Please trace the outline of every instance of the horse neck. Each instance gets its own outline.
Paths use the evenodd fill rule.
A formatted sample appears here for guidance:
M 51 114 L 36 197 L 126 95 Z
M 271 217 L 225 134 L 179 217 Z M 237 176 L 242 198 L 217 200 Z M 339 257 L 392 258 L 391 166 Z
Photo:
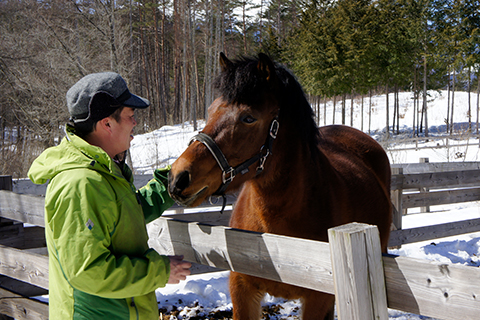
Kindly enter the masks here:
M 265 164 L 265 172 L 255 180 L 259 191 L 265 194 L 271 194 L 280 195 L 288 190 L 297 190 L 308 189 L 310 184 L 317 182 L 323 176 L 319 171 L 319 162 L 328 161 L 318 150 L 311 150 L 311 146 L 308 146 L 300 137 L 287 127 L 287 128 L 278 134 L 277 138 L 272 147 L 272 154 Z

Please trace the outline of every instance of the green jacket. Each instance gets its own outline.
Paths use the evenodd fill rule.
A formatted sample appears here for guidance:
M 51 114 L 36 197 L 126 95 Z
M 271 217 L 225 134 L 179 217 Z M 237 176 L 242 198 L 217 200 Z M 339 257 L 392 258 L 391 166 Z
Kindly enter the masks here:
M 45 228 L 49 257 L 49 319 L 54 320 L 83 319 L 116 319 L 159 319 L 155 290 L 166 285 L 170 270 L 169 259 L 148 248 L 146 224 L 159 216 L 174 203 L 165 189 L 169 168 L 155 171 L 154 178 L 144 187 L 136 191 L 131 171 L 126 164 L 123 170 L 100 148 L 89 144 L 74 134 L 74 129 L 67 125 L 67 135 L 58 146 L 47 149 L 33 162 L 28 174 L 33 183 L 42 184 L 49 180 L 45 200 Z

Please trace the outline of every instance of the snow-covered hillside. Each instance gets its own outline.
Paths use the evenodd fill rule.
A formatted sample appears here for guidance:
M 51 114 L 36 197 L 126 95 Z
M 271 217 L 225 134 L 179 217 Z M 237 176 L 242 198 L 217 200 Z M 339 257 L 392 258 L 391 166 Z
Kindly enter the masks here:
M 152 172 L 154 168 L 173 163 L 176 159 L 187 146 L 190 139 L 195 133 L 190 122 L 182 125 L 165 126 L 160 129 L 147 134 L 137 135 L 132 142 L 131 153 L 134 167 L 138 173 L 147 173 Z M 400 125 L 400 135 L 391 137 L 397 144 L 388 154 L 392 163 L 400 163 L 417 162 L 420 157 L 429 157 L 431 162 L 470 161 L 478 161 L 479 157 L 478 140 L 472 139 L 469 146 L 453 149 L 422 150 L 414 152 L 395 152 L 394 148 L 405 147 L 405 139 L 412 137 L 414 110 L 412 92 L 399 93 Z M 386 95 L 372 96 L 372 108 L 370 126 L 369 121 L 368 110 L 370 102 L 368 97 L 364 99 L 364 112 L 361 114 L 361 99 L 354 99 L 353 126 L 358 129 L 362 128 L 361 118 L 363 117 L 363 131 L 371 134 L 377 140 L 382 142 L 385 138 L 386 116 Z M 431 91 L 427 102 L 429 131 L 430 136 L 436 136 L 445 134 L 446 127 L 445 122 L 447 115 L 447 91 Z M 468 126 L 468 94 L 464 92 L 456 92 L 455 97 L 454 121 L 456 125 L 455 134 L 463 134 L 458 128 Z M 472 128 L 476 133 L 477 106 L 477 95 L 472 93 L 471 98 Z M 327 103 L 326 124 L 332 124 L 333 116 L 333 102 Z M 350 100 L 346 99 L 346 124 L 350 125 Z M 318 124 L 324 125 L 324 104 L 321 102 Z M 335 123 L 341 123 L 341 107 L 337 101 Z M 392 126 L 393 108 L 393 94 L 390 94 L 390 118 L 389 125 Z M 205 122 L 201 119 L 197 124 L 200 130 L 204 127 Z M 429 144 L 435 146 L 444 142 L 432 140 Z

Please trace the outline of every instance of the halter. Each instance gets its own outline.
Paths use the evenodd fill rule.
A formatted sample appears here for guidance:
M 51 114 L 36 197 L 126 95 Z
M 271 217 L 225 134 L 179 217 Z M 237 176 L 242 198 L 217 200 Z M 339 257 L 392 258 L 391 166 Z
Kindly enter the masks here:
M 225 191 L 237 174 L 245 174 L 249 171 L 249 167 L 256 162 L 259 161 L 259 165 L 256 169 L 256 175 L 260 174 L 264 169 L 264 165 L 267 158 L 271 153 L 273 141 L 276 139 L 279 127 L 278 117 L 275 117 L 271 122 L 268 136 L 264 145 L 260 149 L 259 153 L 235 167 L 230 166 L 224 155 L 218 146 L 211 137 L 201 131 L 191 139 L 189 145 L 195 141 L 198 141 L 204 144 L 216 160 L 222 171 L 222 184 L 214 194 L 215 195 L 223 196 L 223 204 L 221 212 L 223 213 L 226 203 Z

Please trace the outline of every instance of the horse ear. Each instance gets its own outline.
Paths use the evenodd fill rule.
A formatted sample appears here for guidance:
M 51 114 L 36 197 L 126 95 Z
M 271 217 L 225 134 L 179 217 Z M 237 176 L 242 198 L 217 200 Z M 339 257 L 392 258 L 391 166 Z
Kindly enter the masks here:
M 227 58 L 223 52 L 221 52 L 219 62 L 220 62 L 221 70 L 222 72 L 230 68 L 230 67 L 233 63 Z
M 275 68 L 273 63 L 271 59 L 266 55 L 262 53 L 259 53 L 259 60 L 257 66 L 257 68 L 261 75 L 263 75 L 266 80 L 268 81 L 272 80 L 275 75 Z

